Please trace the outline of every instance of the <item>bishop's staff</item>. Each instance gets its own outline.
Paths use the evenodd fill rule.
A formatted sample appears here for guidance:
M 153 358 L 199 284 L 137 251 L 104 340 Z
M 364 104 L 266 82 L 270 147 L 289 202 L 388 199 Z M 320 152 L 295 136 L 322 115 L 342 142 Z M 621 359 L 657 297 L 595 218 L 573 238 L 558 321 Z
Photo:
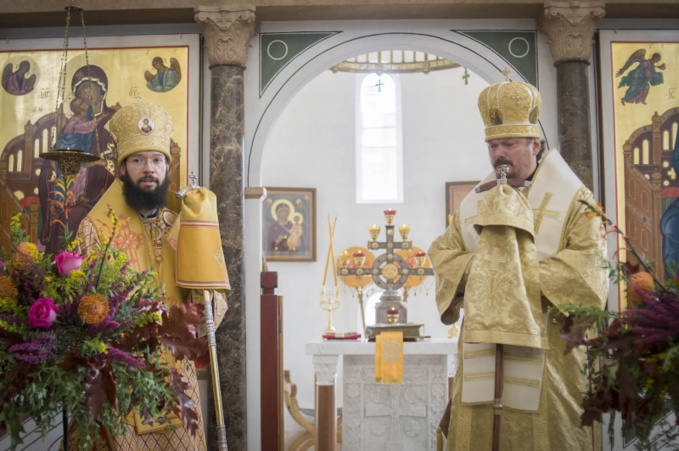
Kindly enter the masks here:
M 496 344 L 495 369 L 494 400 L 493 407 L 494 412 L 493 419 L 493 432 L 492 451 L 499 451 L 500 441 L 500 434 L 502 406 L 503 384 L 503 344 Z M 508 184 L 507 174 L 509 170 L 508 166 L 503 164 L 496 169 L 499 177 L 495 183 L 498 185 Z
M 213 308 L 210 290 L 230 288 L 220 235 L 215 194 L 206 188 L 197 186 L 195 182 L 196 176 L 191 174 L 192 183 L 177 193 L 177 197 L 183 201 L 180 216 L 180 227 L 177 246 L 177 271 L 176 275 L 177 285 L 186 288 L 202 291 L 205 304 L 205 322 L 207 333 L 210 362 L 210 370 L 213 386 L 219 451 L 228 451 L 218 366 Z

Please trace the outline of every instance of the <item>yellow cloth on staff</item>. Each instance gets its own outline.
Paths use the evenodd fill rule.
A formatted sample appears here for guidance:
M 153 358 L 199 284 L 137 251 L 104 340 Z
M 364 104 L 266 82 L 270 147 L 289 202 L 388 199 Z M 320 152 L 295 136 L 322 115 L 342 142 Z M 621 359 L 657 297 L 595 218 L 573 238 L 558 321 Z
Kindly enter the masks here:
M 398 331 L 396 332 L 382 332 L 376 336 L 375 363 L 375 378 L 377 383 L 398 384 L 403 384 L 403 332 Z
M 216 196 L 213 192 L 203 187 L 186 192 L 180 215 L 181 226 L 179 230 L 177 247 L 176 284 L 182 287 L 202 290 L 207 289 L 230 289 L 228 275 L 221 240 L 218 220 Z

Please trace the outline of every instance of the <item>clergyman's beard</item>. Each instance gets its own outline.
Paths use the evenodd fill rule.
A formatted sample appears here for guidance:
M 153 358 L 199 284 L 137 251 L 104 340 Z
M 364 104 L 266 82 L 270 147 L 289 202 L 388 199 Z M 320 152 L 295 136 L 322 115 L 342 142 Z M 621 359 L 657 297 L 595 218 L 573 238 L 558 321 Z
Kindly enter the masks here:
M 164 207 L 167 201 L 167 194 L 170 182 L 168 177 L 152 191 L 146 191 L 133 182 L 128 173 L 124 173 L 120 177 L 123 183 L 123 195 L 128 205 L 139 212 L 144 212 Z M 157 181 L 157 178 L 153 178 Z

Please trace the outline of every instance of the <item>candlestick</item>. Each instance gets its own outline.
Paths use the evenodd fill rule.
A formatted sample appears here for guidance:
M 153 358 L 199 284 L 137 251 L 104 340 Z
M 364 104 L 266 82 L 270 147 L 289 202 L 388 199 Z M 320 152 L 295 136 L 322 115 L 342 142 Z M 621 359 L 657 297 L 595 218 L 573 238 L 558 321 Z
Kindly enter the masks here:
M 337 289 L 334 293 L 330 290 L 324 291 L 321 297 L 320 304 L 321 308 L 328 312 L 328 322 L 324 333 L 331 333 L 336 331 L 332 323 L 332 312 L 338 308 L 340 304 L 339 298 L 337 296 Z

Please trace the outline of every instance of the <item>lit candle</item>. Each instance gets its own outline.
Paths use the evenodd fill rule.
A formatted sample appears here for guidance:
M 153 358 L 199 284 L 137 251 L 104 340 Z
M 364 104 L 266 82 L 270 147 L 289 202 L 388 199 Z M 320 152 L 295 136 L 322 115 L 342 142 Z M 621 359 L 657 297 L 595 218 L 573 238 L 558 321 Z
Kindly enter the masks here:
M 426 253 L 424 252 L 416 252 L 412 254 L 415 259 L 417 267 L 421 268 L 424 264 L 426 257 Z
M 341 253 L 339 258 L 340 260 L 340 267 L 342 268 L 346 268 L 348 265 L 350 257 L 350 255 L 346 250 Z
M 381 229 L 381 227 L 375 224 L 372 225 L 374 226 L 369 227 L 369 230 L 371 238 L 373 241 L 377 240 L 378 237 Z
M 388 225 L 392 225 L 393 223 L 396 212 L 396 210 L 392 209 L 386 209 L 385 211 L 384 209 L 385 221 L 386 221 Z
M 365 261 L 366 255 L 365 253 L 361 251 L 356 251 L 358 252 L 354 252 L 353 256 L 355 261 L 358 268 L 362 268 Z
M 411 228 L 405 224 L 404 224 L 398 229 L 400 234 L 403 241 L 406 241 L 408 238 Z

